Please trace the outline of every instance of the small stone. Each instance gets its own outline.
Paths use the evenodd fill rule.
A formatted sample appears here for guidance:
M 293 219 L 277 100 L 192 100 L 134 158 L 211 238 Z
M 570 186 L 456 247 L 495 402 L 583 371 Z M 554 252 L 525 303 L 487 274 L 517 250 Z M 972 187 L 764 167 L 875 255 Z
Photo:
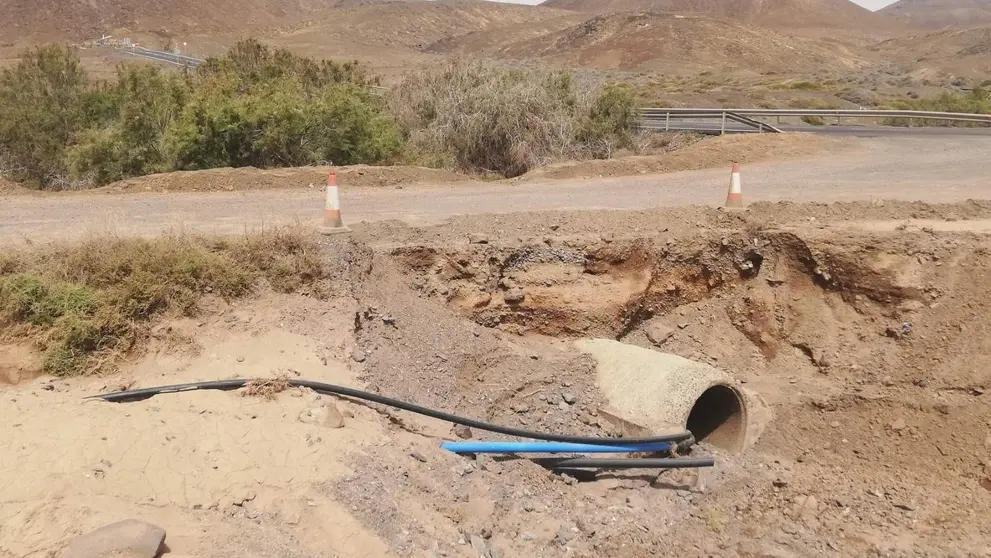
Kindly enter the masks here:
M 334 429 L 338 429 L 345 426 L 345 421 L 344 417 L 333 403 L 329 402 L 325 402 L 321 406 L 310 408 L 300 413 L 298 420 L 303 423 L 316 425 Z
M 454 426 L 453 431 L 456 436 L 462 439 L 471 439 L 473 436 L 472 430 L 468 426 L 459 424 Z
M 916 509 L 912 506 L 906 503 L 895 503 L 894 506 L 904 511 L 908 511 L 910 512 L 915 510 Z
M 907 427 L 905 420 L 900 418 L 893 422 L 890 426 L 893 431 L 899 432 L 903 430 Z
M 530 406 L 524 403 L 522 404 L 516 405 L 511 408 L 513 412 L 520 414 L 524 414 L 530 411 Z
M 670 339 L 674 333 L 674 330 L 666 325 L 657 321 L 651 321 L 645 329 L 646 335 L 649 341 L 655 345 L 660 346 Z
M 235 359 L 238 363 L 242 363 L 245 361 L 245 357 L 241 356 L 239 356 Z
M 361 348 L 355 347 L 351 353 L 351 358 L 356 362 L 360 363 L 365 362 L 367 357 L 365 353 Z
M 488 552 L 488 546 L 484 538 L 480 535 L 472 535 L 470 538 L 470 545 L 475 552 L 480 556 L 485 556 Z
M 469 236 L 469 244 L 488 244 L 489 240 L 488 236 L 482 233 L 470 233 Z
M 509 304 L 517 304 L 522 303 L 525 299 L 525 293 L 523 289 L 518 287 L 514 287 L 506 292 L 504 296 L 505 302 Z
M 483 527 L 480 531 L 480 535 L 486 540 L 490 539 L 493 535 L 492 529 L 488 527 Z
M 461 476 L 465 476 L 475 471 L 474 465 L 470 462 L 464 462 L 457 466 L 454 470 L 457 474 Z
M 558 404 L 558 406 L 559 410 L 563 411 L 567 411 L 569 410 L 569 406 L 566 402 L 562 401 Z
M 154 558 L 160 554 L 166 535 L 165 530 L 158 526 L 134 519 L 130 519 L 108 525 L 74 539 L 60 556 L 64 558 L 98 558 L 111 555 L 115 556 L 122 555 L 135 558 Z
M 422 463 L 426 463 L 427 461 L 426 457 L 424 456 L 420 453 L 416 451 L 410 451 L 410 456 L 416 460 Z
M 390 315 L 386 315 L 381 318 L 383 323 L 387 325 L 395 325 L 396 321 L 395 318 Z
M 520 534 L 520 539 L 526 541 L 531 541 L 536 539 L 537 537 L 536 535 L 530 532 L 524 532 Z
M 840 426 L 840 423 L 837 421 L 833 421 L 829 424 L 832 428 L 836 428 Z
M 683 322 L 678 324 L 679 329 L 684 329 L 688 328 L 690 324 L 687 322 Z
M 577 396 L 572 393 L 567 392 L 562 394 L 562 397 L 565 403 L 569 405 L 574 405 L 577 401 Z
M 528 512 L 532 512 L 536 510 L 537 507 L 535 503 L 528 501 L 529 502 L 524 502 L 523 507 L 524 511 Z
M 553 541 L 561 545 L 565 545 L 566 544 L 575 538 L 576 534 L 567 526 L 561 526 L 558 530 Z
M 771 482 L 773 486 L 778 488 L 782 488 L 787 487 L 789 483 L 786 479 L 778 478 Z

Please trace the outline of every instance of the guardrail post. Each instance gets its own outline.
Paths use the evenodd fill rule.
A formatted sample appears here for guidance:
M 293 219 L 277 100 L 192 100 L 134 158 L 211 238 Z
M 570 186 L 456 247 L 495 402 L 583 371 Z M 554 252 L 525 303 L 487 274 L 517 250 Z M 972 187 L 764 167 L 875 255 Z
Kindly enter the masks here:
M 726 131 L 726 124 L 727 116 L 726 111 L 722 112 L 721 125 L 721 135 L 724 135 Z
M 665 131 L 669 131 L 670 127 L 670 121 L 671 113 L 667 111 L 665 119 Z

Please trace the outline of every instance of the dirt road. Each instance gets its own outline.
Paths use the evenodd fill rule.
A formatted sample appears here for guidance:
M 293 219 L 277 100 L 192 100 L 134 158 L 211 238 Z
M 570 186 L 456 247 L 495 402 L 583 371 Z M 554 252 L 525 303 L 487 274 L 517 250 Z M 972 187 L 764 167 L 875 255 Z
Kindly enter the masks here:
M 918 138 L 851 139 L 852 149 L 805 160 L 756 164 L 743 169 L 744 194 L 747 201 L 849 201 L 877 198 L 947 202 L 991 196 L 991 180 L 984 167 L 987 152 L 991 152 L 991 138 L 962 137 L 933 140 Z M 0 241 L 54 239 L 107 229 L 128 234 L 155 234 L 169 228 L 228 233 L 297 221 L 312 224 L 319 223 L 323 202 L 320 189 L 307 190 L 216 193 L 125 194 L 85 193 L 57 196 L 0 198 Z M 348 190 L 346 183 L 342 188 L 343 211 L 346 223 L 398 219 L 414 224 L 436 223 L 454 215 L 548 210 L 633 209 L 695 204 L 718 205 L 724 200 L 728 177 L 726 169 L 608 179 L 487 185 L 467 187 L 427 187 Z

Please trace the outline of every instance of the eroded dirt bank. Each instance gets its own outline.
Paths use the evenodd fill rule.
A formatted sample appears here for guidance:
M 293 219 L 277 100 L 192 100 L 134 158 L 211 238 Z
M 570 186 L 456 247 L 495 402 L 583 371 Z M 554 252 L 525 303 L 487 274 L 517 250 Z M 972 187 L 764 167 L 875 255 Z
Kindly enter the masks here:
M 438 227 L 415 229 L 394 222 L 358 227 L 351 236 L 326 240 L 326 256 L 336 273 L 328 299 L 265 294 L 245 306 L 210 305 L 201 319 L 164 324 L 150 346 L 117 376 L 53 381 L 44 377 L 4 388 L 2 419 L 12 432 L 3 450 L 3 476 L 23 481 L 2 491 L 0 549 L 17 556 L 56 552 L 73 534 L 132 514 L 167 527 L 173 554 L 190 556 L 504 556 L 990 556 L 991 408 L 988 401 L 991 328 L 986 294 L 991 288 L 991 205 L 974 202 L 942 206 L 911 204 L 760 205 L 743 215 L 704 209 L 464 217 Z M 573 349 L 573 339 L 607 337 L 713 364 L 763 396 L 775 414 L 756 446 L 739 456 L 703 446 L 698 453 L 716 455 L 717 467 L 700 472 L 603 473 L 592 483 L 555 476 L 525 462 L 458 458 L 437 448 L 440 439 L 453 437 L 449 425 L 342 401 L 343 429 L 309 420 L 326 402 L 307 393 L 281 392 L 272 400 L 220 393 L 171 395 L 125 406 L 79 403 L 79 397 L 103 390 L 232 377 L 283 374 L 368 387 L 385 394 L 512 426 L 571 433 L 609 434 L 617 429 L 601 412 L 593 362 Z M 75 456 L 60 463 L 58 474 L 83 481 L 53 483 L 49 455 Z M 18 373 L 29 378 L 30 351 L 18 347 Z

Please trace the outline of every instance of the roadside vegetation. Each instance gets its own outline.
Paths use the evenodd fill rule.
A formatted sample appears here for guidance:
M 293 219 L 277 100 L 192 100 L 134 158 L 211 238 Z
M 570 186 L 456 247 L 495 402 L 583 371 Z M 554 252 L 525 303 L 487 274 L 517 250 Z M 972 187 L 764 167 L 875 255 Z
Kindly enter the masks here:
M 962 93 L 944 92 L 938 96 L 926 98 L 898 100 L 888 102 L 886 108 L 902 110 L 911 110 L 966 113 L 983 114 L 991 114 L 991 91 L 981 86 L 976 86 L 970 92 Z M 897 126 L 979 126 L 982 124 L 962 122 L 951 122 L 936 120 L 920 120 L 896 118 L 885 119 L 885 124 Z
M 385 164 L 409 162 L 512 177 L 556 159 L 609 157 L 616 148 L 629 146 L 636 126 L 634 96 L 625 89 L 579 86 L 569 73 L 501 70 L 470 62 L 457 62 L 408 76 L 394 92 L 383 95 L 375 78 L 357 63 L 319 62 L 249 40 L 235 44 L 225 56 L 211 59 L 194 70 L 177 73 L 138 63 L 121 64 L 113 82 L 94 81 L 87 76 L 74 49 L 55 44 L 26 51 L 17 65 L 0 72 L 0 177 L 37 189 L 63 190 L 98 186 L 126 178 L 167 171 L 249 166 L 265 168 L 322 164 Z
M 4 251 L 0 256 L 0 329 L 4 338 L 33 341 L 44 354 L 44 371 L 59 376 L 79 375 L 111 367 L 119 357 L 131 351 L 147 335 L 154 319 L 162 317 L 189 317 L 197 315 L 203 297 L 209 295 L 231 300 L 250 294 L 263 285 L 278 292 L 306 291 L 321 295 L 327 272 L 312 236 L 299 229 L 285 228 L 237 238 L 208 238 L 188 235 L 166 236 L 148 240 L 97 236 L 75 244 Z

